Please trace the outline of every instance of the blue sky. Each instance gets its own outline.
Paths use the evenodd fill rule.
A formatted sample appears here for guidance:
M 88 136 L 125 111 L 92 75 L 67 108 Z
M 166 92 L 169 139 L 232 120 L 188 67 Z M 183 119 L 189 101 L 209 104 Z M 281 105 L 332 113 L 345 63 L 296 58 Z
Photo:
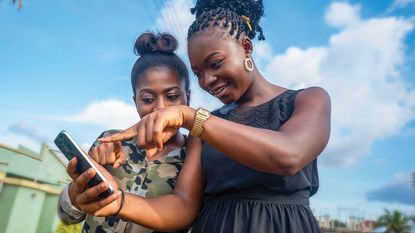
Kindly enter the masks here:
M 321 189 L 311 200 L 316 216 L 327 214 L 342 218 L 352 215 L 374 218 L 382 212 L 384 208 L 397 209 L 409 214 L 415 214 L 415 195 L 410 175 L 415 169 L 415 1 L 411 0 L 295 1 L 281 0 L 277 1 L 265 0 L 265 16 L 262 21 L 266 42 L 255 42 L 254 56 L 256 63 L 266 78 L 277 84 L 291 88 L 301 88 L 316 85 L 326 88 L 332 97 L 333 110 L 332 135 L 328 146 L 319 159 Z M 139 119 L 133 106 L 129 75 L 136 57 L 133 53 L 133 44 L 138 34 L 144 31 L 170 31 L 178 37 L 181 45 L 185 45 L 186 29 L 194 18 L 187 10 L 192 4 L 192 0 L 97 1 L 66 1 L 62 0 L 46 1 L 23 1 L 24 7 L 19 11 L 6 0 L 0 1 L 0 143 L 15 146 L 21 144 L 38 151 L 41 142 L 51 143 L 55 135 L 62 129 L 68 130 L 78 142 L 87 147 L 101 131 L 110 128 L 124 128 Z M 218 102 L 208 96 L 193 82 L 192 89 L 192 106 L 219 107 Z M 186 60 L 185 46 L 181 46 L 177 52 Z

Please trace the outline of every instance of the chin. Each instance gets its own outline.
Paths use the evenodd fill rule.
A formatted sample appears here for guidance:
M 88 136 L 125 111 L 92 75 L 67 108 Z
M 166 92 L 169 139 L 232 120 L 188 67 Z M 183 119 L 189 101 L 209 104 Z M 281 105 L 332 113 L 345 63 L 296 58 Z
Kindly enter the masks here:
M 224 104 L 226 104 L 224 105 L 230 104 L 236 101 L 231 98 L 220 98 L 219 100 Z

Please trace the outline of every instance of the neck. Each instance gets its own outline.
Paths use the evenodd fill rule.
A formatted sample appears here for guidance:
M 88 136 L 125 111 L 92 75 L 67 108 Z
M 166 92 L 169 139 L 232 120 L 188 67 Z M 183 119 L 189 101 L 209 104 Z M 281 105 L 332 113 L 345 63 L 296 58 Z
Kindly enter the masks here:
M 275 85 L 266 80 L 258 70 L 254 69 L 251 73 L 253 80 L 251 84 L 243 95 L 235 103 L 241 106 L 255 106 L 265 102 L 273 98 L 277 95 L 283 92 L 285 89 L 281 87 Z

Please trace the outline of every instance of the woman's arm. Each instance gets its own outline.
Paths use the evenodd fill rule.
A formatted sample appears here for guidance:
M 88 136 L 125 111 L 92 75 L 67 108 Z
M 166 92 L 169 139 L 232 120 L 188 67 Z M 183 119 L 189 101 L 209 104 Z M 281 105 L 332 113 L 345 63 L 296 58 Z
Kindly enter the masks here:
M 289 120 L 277 131 L 250 127 L 232 122 L 212 115 L 204 124 L 204 130 L 201 136 L 202 139 L 229 157 L 245 165 L 260 171 L 283 175 L 292 175 L 296 173 L 319 155 L 328 143 L 330 132 L 330 99 L 325 89 L 314 87 L 302 91 L 296 96 L 294 110 Z M 114 142 L 139 135 L 137 145 L 144 146 L 150 146 L 162 148 L 163 144 L 178 128 L 183 127 L 189 130 L 193 127 L 195 115 L 195 109 L 185 106 L 171 106 L 148 115 L 135 125 L 122 132 L 100 140 L 104 142 Z
M 319 155 L 325 147 L 328 142 L 330 131 L 330 100 L 327 92 L 320 88 L 309 88 L 297 94 L 294 111 L 288 121 L 283 124 L 281 128 L 277 131 L 255 128 L 230 122 L 214 116 L 212 116 L 204 123 L 204 131 L 201 136 L 202 139 L 231 158 L 254 169 L 266 172 L 282 175 L 292 175 L 296 173 Z
M 203 189 L 203 183 L 200 160 L 201 146 L 201 140 L 198 138 L 189 137 L 189 140 L 184 165 L 180 173 L 175 187 L 172 194 L 166 195 L 161 197 L 148 199 L 142 198 L 135 195 L 127 195 L 125 204 L 120 213 L 120 216 L 150 228 L 164 231 L 168 231 L 182 229 L 190 225 L 197 215 L 200 207 Z
M 119 216 L 134 222 L 140 225 L 153 229 L 163 231 L 170 231 L 184 228 L 190 225 L 197 216 L 200 206 L 203 189 L 203 184 L 200 161 L 201 145 L 201 140 L 198 138 L 189 137 L 188 146 L 186 152 L 186 158 L 172 194 L 167 195 L 154 198 L 145 198 L 132 194 L 125 194 L 125 199 L 124 204 L 119 213 Z M 86 209 L 81 209 L 96 216 L 108 216 L 114 214 L 118 211 L 120 204 L 114 206 L 114 201 L 108 206 L 109 201 L 105 199 L 97 201 L 93 201 L 99 193 L 98 189 L 93 187 L 86 191 L 84 195 L 80 198 L 79 202 L 85 203 L 89 203 Z M 120 203 L 119 197 L 117 203 Z
M 68 189 L 69 185 L 67 185 L 62 192 L 59 197 L 57 212 L 59 217 L 63 223 L 67 225 L 70 224 L 75 224 L 81 222 L 85 219 L 86 215 L 84 212 L 80 211 L 74 206 L 73 206 L 69 196 L 68 193 Z

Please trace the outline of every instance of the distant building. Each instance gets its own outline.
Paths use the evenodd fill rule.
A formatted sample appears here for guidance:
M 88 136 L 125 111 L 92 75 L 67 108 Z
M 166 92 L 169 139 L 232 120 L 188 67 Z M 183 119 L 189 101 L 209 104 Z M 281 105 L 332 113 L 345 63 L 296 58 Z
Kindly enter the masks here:
M 322 215 L 324 216 L 319 216 L 318 222 L 321 229 L 322 228 L 329 228 L 333 227 L 331 225 L 331 220 L 329 215 Z
M 362 225 L 362 231 L 365 232 L 372 232 L 375 227 L 375 225 L 376 221 L 370 220 L 363 220 Z
M 318 218 L 319 225 L 323 233 L 372 233 L 375 223 L 375 221 L 371 220 L 365 220 L 364 218 L 358 217 L 350 216 L 347 222 L 347 224 L 343 223 L 338 220 L 331 219 L 330 215 L 323 215 Z
M 36 153 L 22 146 L 15 148 L 0 144 L 0 232 L 5 233 L 14 233 L 18 232 L 33 233 L 55 232 L 59 219 L 56 211 L 59 194 L 65 185 L 70 179 L 65 170 L 65 166 L 59 158 L 59 155 L 45 144 L 42 145 L 40 153 Z
M 350 216 L 348 222 L 347 226 L 348 228 L 348 229 L 352 230 L 356 230 L 363 231 L 363 223 L 364 219 L 360 217 Z

